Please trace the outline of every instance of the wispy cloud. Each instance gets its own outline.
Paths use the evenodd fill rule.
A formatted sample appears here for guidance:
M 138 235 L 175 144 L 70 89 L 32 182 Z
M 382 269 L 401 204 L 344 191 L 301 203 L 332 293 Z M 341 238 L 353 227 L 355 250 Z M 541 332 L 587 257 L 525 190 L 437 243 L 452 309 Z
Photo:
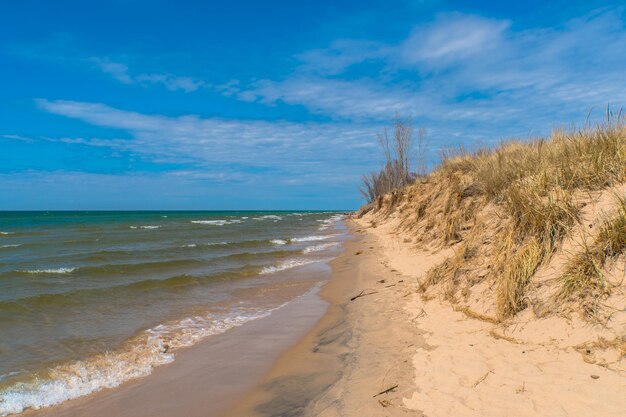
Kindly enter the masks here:
M 124 84 L 138 84 L 142 85 L 159 84 L 172 91 L 181 90 L 185 92 L 192 92 L 202 88 L 211 87 L 209 83 L 189 77 L 176 76 L 171 74 L 159 73 L 144 73 L 132 74 L 127 65 L 119 62 L 115 62 L 106 57 L 93 57 L 88 60 L 93 63 L 98 69 Z
M 33 142 L 34 140 L 30 138 L 19 135 L 13 134 L 0 134 L 0 138 L 1 138 L 9 140 L 14 140 L 24 142 Z
M 505 36 L 511 22 L 489 19 L 477 16 L 454 13 L 440 16 L 435 22 L 415 28 L 409 37 L 396 48 L 392 48 L 391 59 L 395 59 L 399 65 L 411 66 L 415 65 L 420 66 L 427 64 L 435 68 L 446 68 L 458 63 L 464 62 L 475 57 L 482 57 L 506 46 Z
M 286 78 L 255 81 L 239 89 L 238 98 L 268 104 L 279 102 L 304 106 L 314 112 L 336 118 L 355 120 L 372 119 L 387 119 L 395 110 L 414 117 L 428 126 L 437 127 L 444 123 L 461 127 L 484 123 L 516 126 L 511 130 L 496 130 L 503 135 L 533 130 L 540 126 L 544 129 L 556 122 L 582 118 L 591 107 L 601 108 L 608 103 L 620 105 L 626 102 L 626 91 L 623 87 L 623 75 L 626 70 L 626 55 L 615 52 L 626 49 L 626 32 L 621 10 L 603 10 L 565 22 L 559 26 L 518 30 L 510 21 L 456 13 L 440 15 L 430 23 L 414 28 L 404 40 L 394 44 L 365 40 L 342 40 L 334 42 L 327 48 L 313 50 L 299 54 L 300 65 Z
M 252 175 L 260 169 L 281 172 L 286 178 L 317 173 L 316 181 L 320 181 L 326 175 L 339 177 L 331 181 L 345 181 L 341 177 L 357 178 L 365 165 L 376 163 L 372 135 L 374 131 L 372 125 L 358 126 L 345 124 L 301 123 L 283 121 L 231 120 L 216 118 L 203 118 L 193 115 L 174 117 L 145 114 L 118 109 L 99 103 L 38 99 L 37 103 L 40 108 L 50 113 L 81 120 L 97 126 L 126 130 L 133 138 L 128 140 L 91 138 L 93 139 L 59 137 L 58 141 L 130 151 L 158 163 L 187 163 L 197 167 L 225 166 L 232 172 L 244 172 Z

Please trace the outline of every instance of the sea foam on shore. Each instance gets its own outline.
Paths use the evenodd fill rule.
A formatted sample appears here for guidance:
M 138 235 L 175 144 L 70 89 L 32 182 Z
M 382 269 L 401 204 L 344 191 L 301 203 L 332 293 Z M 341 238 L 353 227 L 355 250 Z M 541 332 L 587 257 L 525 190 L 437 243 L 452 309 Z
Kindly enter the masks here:
M 156 326 L 141 333 L 132 339 L 119 351 L 105 353 L 89 359 L 55 367 L 46 373 L 16 384 L 5 390 L 0 390 L 0 417 L 22 412 L 29 408 L 37 409 L 54 405 L 108 388 L 116 387 L 127 381 L 151 374 L 155 367 L 172 362 L 178 349 L 192 345 L 206 337 L 219 334 L 250 321 L 266 317 L 288 303 L 285 303 L 271 309 L 261 310 L 250 308 L 239 308 L 224 314 L 211 313 L 205 316 L 197 316 Z

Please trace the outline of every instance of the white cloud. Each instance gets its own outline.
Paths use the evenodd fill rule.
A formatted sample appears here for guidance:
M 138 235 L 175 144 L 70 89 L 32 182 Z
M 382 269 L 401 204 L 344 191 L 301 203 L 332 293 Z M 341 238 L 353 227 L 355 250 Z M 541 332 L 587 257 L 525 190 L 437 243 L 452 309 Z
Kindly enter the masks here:
M 361 172 L 364 164 L 376 164 L 377 153 L 373 148 L 375 127 L 368 125 L 359 126 L 333 123 L 297 123 L 284 121 L 232 120 L 216 118 L 202 118 L 192 115 L 177 117 L 144 114 L 113 108 L 100 103 L 89 103 L 70 101 L 38 99 L 36 104 L 47 112 L 77 119 L 102 127 L 125 130 L 133 139 L 63 138 L 56 139 L 63 142 L 101 147 L 105 146 L 142 155 L 149 160 L 160 163 L 190 163 L 197 167 L 226 166 L 233 172 L 255 172 L 260 169 L 265 170 L 281 171 L 286 175 L 301 175 L 317 173 L 318 180 L 324 177 L 320 170 L 330 176 L 341 175 L 353 176 Z
M 129 84 L 133 83 L 133 80 L 129 73 L 128 67 L 126 65 L 119 63 L 110 61 L 108 58 L 99 58 L 95 57 L 91 59 L 99 69 L 113 77 L 115 79 L 125 84 Z
M 449 65 L 454 62 L 458 62 L 473 56 L 482 56 L 490 51 L 503 46 L 503 36 L 506 29 L 510 26 L 510 22 L 487 19 L 477 16 L 454 14 L 441 15 L 433 24 L 416 28 L 408 38 L 403 42 L 395 53 L 406 64 L 420 64 L 427 63 L 439 67 Z
M 4 138 L 4 139 L 20 141 L 25 142 L 33 142 L 34 140 L 30 138 L 19 135 L 11 134 L 0 134 L 0 138 Z
M 389 88 L 373 81 L 363 80 L 356 82 L 311 76 L 295 76 L 280 82 L 265 80 L 255 83 L 253 89 L 239 93 L 239 99 L 250 101 L 258 100 L 265 104 L 273 104 L 279 100 L 292 105 L 304 105 L 313 112 L 323 114 L 330 114 L 335 117 L 342 117 L 349 118 L 353 116 L 378 118 L 382 116 L 388 120 L 395 112 L 406 113 L 413 113 L 417 109 L 427 104 L 417 95 L 410 90 L 399 88 Z
M 314 49 L 297 55 L 302 64 L 299 68 L 301 72 L 326 75 L 336 75 L 342 73 L 352 65 L 356 64 L 369 60 L 376 60 L 386 58 L 391 52 L 389 46 L 380 42 L 359 40 L 342 39 L 334 42 L 327 48 Z
M 210 87 L 210 84 L 203 81 L 194 79 L 190 77 L 180 77 L 169 74 L 155 73 L 143 73 L 132 75 L 127 65 L 117 62 L 112 61 L 108 58 L 104 57 L 93 57 L 89 60 L 94 63 L 98 69 L 114 78 L 118 81 L 125 84 L 139 84 L 145 86 L 151 84 L 159 84 L 171 91 L 181 90 L 185 92 L 192 92 L 201 88 Z
M 556 123 L 567 123 L 573 120 L 582 121 L 590 108 L 603 108 L 608 103 L 618 107 L 626 103 L 626 90 L 623 81 L 626 70 L 626 55 L 616 52 L 626 50 L 626 31 L 620 10 L 601 10 L 554 27 L 517 29 L 513 22 L 457 13 L 440 15 L 433 22 L 415 27 L 403 41 L 391 44 L 368 40 L 343 40 L 332 43 L 328 48 L 311 50 L 298 55 L 301 63 L 290 76 L 279 80 L 264 79 L 239 88 L 238 98 L 269 104 L 280 102 L 307 107 L 312 112 L 340 119 L 362 120 L 386 120 L 396 111 L 415 117 L 418 123 L 436 129 L 443 127 L 465 130 L 485 128 L 499 135 L 522 135 L 532 131 L 546 132 Z M 373 70 L 351 71 L 358 64 L 377 65 Z

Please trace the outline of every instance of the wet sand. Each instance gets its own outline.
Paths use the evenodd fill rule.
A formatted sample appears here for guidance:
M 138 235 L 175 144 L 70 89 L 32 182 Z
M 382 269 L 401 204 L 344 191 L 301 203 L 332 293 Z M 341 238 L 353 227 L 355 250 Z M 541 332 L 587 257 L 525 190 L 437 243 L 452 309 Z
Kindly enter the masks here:
M 322 289 L 321 295 L 330 304 L 327 313 L 307 335 L 280 357 L 253 392 L 244 397 L 235 407 L 226 411 L 222 416 L 235 417 L 356 416 L 385 415 L 389 416 L 406 415 L 406 409 L 397 406 L 402 404 L 403 397 L 412 394 L 415 383 L 411 359 L 417 345 L 428 347 L 420 335 L 409 324 L 410 318 L 404 308 L 402 298 L 409 284 L 398 271 L 390 271 L 381 262 L 381 250 L 376 239 L 372 235 L 360 233 L 353 225 L 354 240 L 345 243 L 345 253 L 331 262 L 333 277 Z M 394 388 L 385 393 L 378 394 L 390 388 Z M 409 414 L 419 416 L 419 412 Z

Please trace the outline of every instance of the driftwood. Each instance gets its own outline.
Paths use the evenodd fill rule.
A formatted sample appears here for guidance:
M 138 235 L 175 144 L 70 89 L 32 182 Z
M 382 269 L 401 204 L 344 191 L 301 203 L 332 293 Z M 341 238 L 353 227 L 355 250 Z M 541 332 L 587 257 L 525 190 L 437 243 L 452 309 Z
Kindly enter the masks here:
M 393 391 L 397 388 L 398 388 L 399 384 L 396 384 L 384 390 L 373 396 L 373 398 L 374 398 L 381 395 L 386 394 Z
M 373 291 L 369 293 L 365 293 L 365 290 L 362 290 L 360 293 L 355 296 L 351 298 L 350 297 L 350 301 L 353 301 L 361 297 L 363 297 L 369 295 L 376 294 L 377 292 L 378 291 Z

